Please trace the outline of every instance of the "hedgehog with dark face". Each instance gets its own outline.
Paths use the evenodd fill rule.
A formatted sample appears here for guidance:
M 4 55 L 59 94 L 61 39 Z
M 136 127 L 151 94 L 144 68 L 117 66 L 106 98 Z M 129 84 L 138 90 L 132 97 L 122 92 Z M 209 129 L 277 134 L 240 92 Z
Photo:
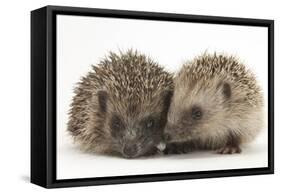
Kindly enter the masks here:
M 156 150 L 156 146 L 162 138 L 163 132 L 166 122 L 168 109 L 173 91 L 173 79 L 171 75 L 163 70 L 163 68 L 146 56 L 135 51 L 130 50 L 129 52 L 119 54 L 111 53 L 97 65 L 93 67 L 93 71 L 89 72 L 81 81 L 76 88 L 69 115 L 68 130 L 82 149 L 91 152 L 115 155 L 120 155 L 126 158 L 133 158 L 145 155 L 153 154 Z
M 196 149 L 206 149 L 217 150 L 218 153 L 224 154 L 241 153 L 240 145 L 254 139 L 263 126 L 263 122 L 264 118 L 263 109 L 264 104 L 261 89 L 258 85 L 254 74 L 235 58 L 230 56 L 205 54 L 196 58 L 192 61 L 185 64 L 176 76 L 174 80 L 175 87 L 170 107 L 167 124 L 165 129 L 166 139 L 168 143 L 165 153 L 184 153 Z

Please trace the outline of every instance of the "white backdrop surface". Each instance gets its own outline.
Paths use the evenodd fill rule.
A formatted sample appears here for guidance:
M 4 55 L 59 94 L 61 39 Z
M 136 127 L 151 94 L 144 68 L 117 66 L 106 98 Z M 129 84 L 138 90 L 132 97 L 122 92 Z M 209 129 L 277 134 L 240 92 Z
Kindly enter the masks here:
M 29 0 L 23 1 L 17 0 L 1 1 L 1 29 L 0 34 L 1 68 L 0 75 L 1 93 L 0 97 L 1 135 L 0 148 L 1 152 L 0 169 L 1 174 L 0 179 L 1 186 L 0 193 L 53 193 L 57 194 L 87 193 L 91 194 L 96 193 L 100 194 L 115 193 L 129 194 L 134 193 L 160 193 L 165 194 L 186 192 L 199 194 L 214 193 L 226 193 L 230 194 L 245 193 L 252 193 L 259 194 L 280 192 L 280 185 L 281 173 L 280 169 L 281 157 L 280 151 L 281 143 L 279 139 L 281 132 L 280 133 L 281 122 L 278 116 L 281 114 L 281 106 L 280 101 L 281 95 L 281 91 L 277 84 L 281 82 L 280 72 L 281 74 L 281 58 L 279 54 L 281 50 L 281 41 L 280 37 L 281 31 L 281 23 L 280 2 L 275 0 L 248 1 L 242 0 L 215 0 L 211 1 L 205 0 L 177 0 L 169 1 L 161 0 L 157 1 L 145 0 L 134 1 L 126 0 L 85 0 L 81 1 L 57 0 Z M 239 17 L 275 19 L 275 86 L 275 113 L 276 117 L 275 122 L 275 175 L 267 175 L 236 177 L 204 179 L 177 181 L 116 185 L 92 187 L 83 187 L 51 190 L 47 190 L 29 183 L 30 171 L 30 16 L 29 11 L 46 5 L 58 5 L 102 8 L 179 13 Z M 159 60 L 158 56 L 154 57 Z
M 189 60 L 205 52 L 213 53 L 214 52 L 230 54 L 239 57 L 256 75 L 259 83 L 267 97 L 267 49 L 267 27 L 258 27 L 189 23 L 126 19 L 58 15 L 57 20 L 57 144 L 57 179 L 113 176 L 143 174 L 164 173 L 227 169 L 262 167 L 267 167 L 267 127 L 263 130 L 258 140 L 245 147 L 242 154 L 230 156 L 226 155 L 221 156 L 210 152 L 191 153 L 184 156 L 164 156 L 156 158 L 143 158 L 131 160 L 83 153 L 77 147 L 73 146 L 69 135 L 66 130 L 68 117 L 67 113 L 73 96 L 73 89 L 76 84 L 91 68 L 91 64 L 95 64 L 110 51 L 120 52 L 118 50 L 136 49 L 157 61 L 169 72 L 177 72 L 184 61 Z

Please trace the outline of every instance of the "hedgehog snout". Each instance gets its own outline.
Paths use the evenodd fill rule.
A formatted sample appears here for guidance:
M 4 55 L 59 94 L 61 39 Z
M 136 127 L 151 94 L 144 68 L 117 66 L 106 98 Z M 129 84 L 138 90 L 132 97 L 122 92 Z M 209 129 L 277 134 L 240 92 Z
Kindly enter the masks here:
M 137 148 L 136 144 L 127 144 L 125 145 L 124 146 L 122 152 L 123 156 L 126 158 L 133 158 L 137 156 Z

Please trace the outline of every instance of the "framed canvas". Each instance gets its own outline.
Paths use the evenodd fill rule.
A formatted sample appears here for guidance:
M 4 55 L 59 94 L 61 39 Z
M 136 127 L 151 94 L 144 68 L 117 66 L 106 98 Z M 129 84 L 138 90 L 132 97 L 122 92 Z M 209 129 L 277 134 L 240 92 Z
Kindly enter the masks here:
M 274 170 L 274 56 L 274 24 L 273 20 L 177 14 L 53 6 L 47 6 L 31 12 L 31 182 L 47 188 L 173 180 L 265 174 L 272 174 Z

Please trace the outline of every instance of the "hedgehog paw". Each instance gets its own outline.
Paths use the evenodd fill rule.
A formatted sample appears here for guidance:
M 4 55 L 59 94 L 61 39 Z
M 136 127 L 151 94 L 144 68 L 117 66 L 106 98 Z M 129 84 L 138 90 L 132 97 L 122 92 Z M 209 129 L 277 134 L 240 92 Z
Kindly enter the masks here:
M 241 153 L 242 150 L 241 149 L 239 146 L 227 146 L 223 147 L 217 150 L 216 153 L 221 154 L 230 154 Z

